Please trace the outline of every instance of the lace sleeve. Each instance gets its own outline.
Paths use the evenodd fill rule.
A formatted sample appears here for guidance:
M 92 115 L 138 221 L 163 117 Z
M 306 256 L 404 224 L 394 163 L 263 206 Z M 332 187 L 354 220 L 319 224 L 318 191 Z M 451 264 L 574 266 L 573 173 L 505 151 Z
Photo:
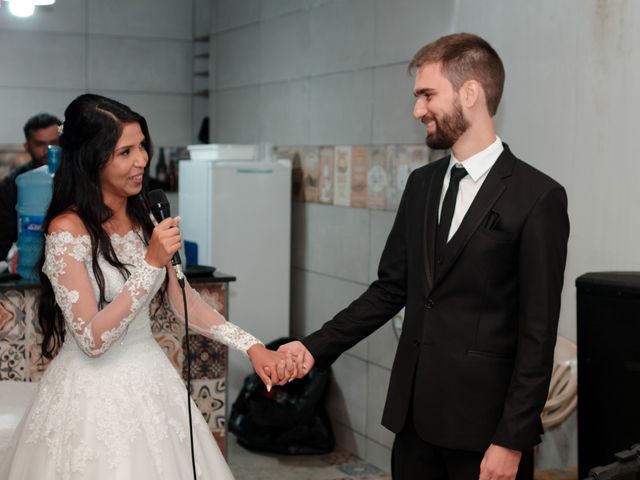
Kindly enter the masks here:
M 56 232 L 47 235 L 45 243 L 45 258 L 43 270 L 51 282 L 56 300 L 62 311 L 68 329 L 73 335 L 80 348 L 89 356 L 98 356 L 106 352 L 113 343 L 120 338 L 135 315 L 146 302 L 163 269 L 154 267 L 143 261 L 132 271 L 121 292 L 103 309 L 99 310 L 88 271 L 84 262 L 91 254 L 90 239 L 85 234 L 77 237 L 68 232 Z
M 207 337 L 232 347 L 242 352 L 246 355 L 249 348 L 256 344 L 263 344 L 252 335 L 236 325 L 228 321 L 216 310 L 207 304 L 185 279 L 185 288 L 189 318 L 189 325 L 190 329 Z M 168 296 L 171 309 L 180 320 L 184 321 L 184 310 L 182 293 L 174 273 L 170 268 L 169 275 Z

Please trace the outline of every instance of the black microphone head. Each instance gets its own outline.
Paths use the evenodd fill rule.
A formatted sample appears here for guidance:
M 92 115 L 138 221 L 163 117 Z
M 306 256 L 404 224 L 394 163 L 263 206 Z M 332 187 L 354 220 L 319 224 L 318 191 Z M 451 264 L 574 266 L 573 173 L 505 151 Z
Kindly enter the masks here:
M 162 189 L 156 189 L 149 192 L 147 196 L 151 210 L 151 212 L 156 220 L 156 221 L 160 222 L 166 218 L 170 217 L 170 205 L 166 195 Z

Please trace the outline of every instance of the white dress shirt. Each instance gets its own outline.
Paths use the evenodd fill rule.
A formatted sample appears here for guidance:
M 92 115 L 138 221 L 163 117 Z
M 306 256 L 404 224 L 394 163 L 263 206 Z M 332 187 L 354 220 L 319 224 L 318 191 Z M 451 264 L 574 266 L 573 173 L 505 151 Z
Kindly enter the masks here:
M 438 216 L 439 222 L 444 197 L 450 181 L 450 170 L 459 166 L 463 166 L 466 170 L 468 174 L 460 182 L 454 212 L 447 242 L 451 239 L 461 224 L 463 219 L 491 168 L 495 163 L 497 159 L 504 149 L 500 138 L 496 136 L 496 140 L 485 149 L 473 155 L 462 162 L 458 161 L 452 152 L 447 171 L 444 178 L 440 201 Z

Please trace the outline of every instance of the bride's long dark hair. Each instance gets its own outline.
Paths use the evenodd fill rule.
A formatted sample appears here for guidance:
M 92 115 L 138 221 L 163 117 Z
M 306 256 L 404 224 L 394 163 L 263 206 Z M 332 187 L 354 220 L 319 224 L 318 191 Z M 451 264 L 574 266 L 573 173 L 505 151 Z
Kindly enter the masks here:
M 152 146 L 146 119 L 128 107 L 114 100 L 94 94 L 86 94 L 78 97 L 66 108 L 63 130 L 59 143 L 62 149 L 61 163 L 54 179 L 52 199 L 42 229 L 47 232 L 52 219 L 65 212 L 75 212 L 88 231 L 91 240 L 92 260 L 92 270 L 99 288 L 99 309 L 106 303 L 104 277 L 98 263 L 98 257 L 102 256 L 107 262 L 118 269 L 126 279 L 129 274 L 127 266 L 118 260 L 107 234 L 102 226 L 114 213 L 104 204 L 100 181 L 100 174 L 114 151 L 125 124 L 138 123 L 144 136 L 143 145 L 152 159 Z M 43 333 L 42 356 L 51 359 L 64 341 L 65 327 L 63 315 L 55 300 L 52 286 L 46 275 L 40 273 L 42 287 L 39 305 L 39 323 Z M 154 228 L 149 216 L 144 191 L 140 194 L 127 199 L 127 214 L 134 227 L 140 229 L 147 243 Z M 44 251 L 40 263 L 40 268 L 44 261 Z

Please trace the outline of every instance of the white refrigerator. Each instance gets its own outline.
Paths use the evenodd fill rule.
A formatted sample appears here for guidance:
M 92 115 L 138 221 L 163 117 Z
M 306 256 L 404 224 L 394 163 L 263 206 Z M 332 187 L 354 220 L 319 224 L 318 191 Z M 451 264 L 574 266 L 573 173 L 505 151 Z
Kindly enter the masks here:
M 239 160 L 243 155 L 241 146 L 233 153 L 233 146 L 225 146 L 218 158 L 205 158 L 179 161 L 179 207 L 181 233 L 183 240 L 196 242 L 198 250 L 198 264 L 213 266 L 219 271 L 236 276 L 237 280 L 229 284 L 228 319 L 253 334 L 265 343 L 289 334 L 290 281 L 291 193 L 291 164 L 287 161 L 269 161 L 253 160 L 249 153 L 246 160 Z M 230 349 L 227 382 L 228 406 L 235 400 L 246 375 L 253 371 L 249 360 L 241 354 Z M 236 159 L 225 160 L 225 156 Z

